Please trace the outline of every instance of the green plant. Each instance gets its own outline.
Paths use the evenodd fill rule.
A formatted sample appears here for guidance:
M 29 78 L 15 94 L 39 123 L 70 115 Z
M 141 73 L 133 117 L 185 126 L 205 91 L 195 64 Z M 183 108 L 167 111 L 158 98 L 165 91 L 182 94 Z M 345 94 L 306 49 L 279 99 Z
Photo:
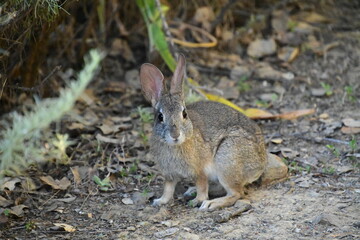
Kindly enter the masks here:
M 330 175 L 333 175 L 335 172 L 335 168 L 331 166 L 327 166 L 322 169 L 322 173 Z
M 345 88 L 344 88 L 346 93 L 347 99 L 351 102 L 356 102 L 356 98 L 354 94 L 354 91 L 352 86 L 345 86 Z
M 9 216 L 10 214 L 10 209 L 5 209 L 3 212 L 5 216 Z
M 288 20 L 287 24 L 287 28 L 292 32 L 294 32 L 296 27 L 297 27 L 298 23 L 299 22 L 294 21 L 290 19 L 291 20 Z
M 261 100 L 256 100 L 255 103 L 258 107 L 269 108 L 271 104 L 268 102 Z
M 132 163 L 129 169 L 129 173 L 132 174 L 136 173 L 138 169 L 137 163 L 133 163 L 133 165 Z
M 36 229 L 36 225 L 35 222 L 31 221 L 29 221 L 25 223 L 25 227 L 26 231 L 30 232 L 31 231 L 35 229 Z
M 291 173 L 303 172 L 305 171 L 309 172 L 309 169 L 307 168 L 305 168 L 299 165 L 299 163 L 295 161 L 291 161 L 288 166 L 290 174 Z
M 248 76 L 242 76 L 239 80 L 237 84 L 239 91 L 242 92 L 248 91 L 252 88 L 251 87 L 246 81 L 248 80 Z
M 144 108 L 140 106 L 138 106 L 137 109 L 137 111 L 139 115 L 140 119 L 142 123 L 151 123 L 153 120 L 154 116 L 152 110 L 148 108 Z
M 82 71 L 78 74 L 78 80 L 70 82 L 68 88 L 61 90 L 59 98 L 47 99 L 37 103 L 31 111 L 20 114 L 16 112 L 12 113 L 11 118 L 11 123 L 3 123 L 4 127 L 4 131 L 0 131 L 0 177 L 7 175 L 13 175 L 20 174 L 21 170 L 32 163 L 42 161 L 49 159 L 49 155 L 56 158 L 58 151 L 51 149 L 47 150 L 47 156 L 43 152 L 43 141 L 53 142 L 62 147 L 69 143 L 69 141 L 64 142 L 65 137 L 58 139 L 54 139 L 54 136 L 50 136 L 50 139 L 43 139 L 47 129 L 52 122 L 60 119 L 66 113 L 71 110 L 77 99 L 83 92 L 98 70 L 99 65 L 104 55 L 96 50 L 91 50 L 89 54 L 85 59 L 85 66 Z M 62 146 L 58 143 L 62 141 Z
M 101 180 L 98 176 L 94 175 L 93 178 L 94 182 L 98 185 L 100 190 L 104 191 L 108 191 L 111 187 L 110 179 L 111 178 L 107 177 Z
M 335 146 L 331 145 L 327 144 L 329 145 L 326 145 L 327 148 L 332 151 L 332 152 L 338 159 L 340 156 L 340 152 Z
M 325 91 L 325 95 L 327 96 L 331 96 L 333 94 L 332 87 L 332 86 L 324 82 L 322 82 L 320 83 L 322 87 Z
M 349 145 L 352 153 L 355 153 L 357 151 L 358 147 L 356 138 L 353 136 L 352 135 L 352 140 L 349 141 Z

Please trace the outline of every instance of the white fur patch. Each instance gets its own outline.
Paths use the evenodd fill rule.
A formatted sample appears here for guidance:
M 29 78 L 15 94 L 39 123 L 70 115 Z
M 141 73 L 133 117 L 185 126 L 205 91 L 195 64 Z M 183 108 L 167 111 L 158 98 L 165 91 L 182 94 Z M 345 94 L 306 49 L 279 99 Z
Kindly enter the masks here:
M 181 131 L 180 134 L 178 138 L 176 139 L 175 139 L 168 134 L 166 136 L 166 142 L 170 145 L 178 145 L 182 144 L 185 140 L 185 137 L 183 133 Z
M 205 166 L 204 170 L 206 174 L 210 180 L 215 181 L 218 179 L 216 168 L 214 163 L 210 163 Z

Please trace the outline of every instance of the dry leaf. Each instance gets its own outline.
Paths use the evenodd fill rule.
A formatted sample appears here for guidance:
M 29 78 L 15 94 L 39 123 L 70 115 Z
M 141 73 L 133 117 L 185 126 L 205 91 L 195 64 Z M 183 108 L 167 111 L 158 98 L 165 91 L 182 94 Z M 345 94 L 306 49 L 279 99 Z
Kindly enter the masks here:
M 68 224 L 62 223 L 54 223 L 54 225 L 60 228 L 62 228 L 67 232 L 75 232 L 76 230 L 76 228 Z
M 312 109 L 306 109 L 298 110 L 290 112 L 283 113 L 278 115 L 275 115 L 274 117 L 288 120 L 292 120 L 297 118 L 303 116 L 309 115 L 315 113 L 315 109 L 314 108 Z
M 74 177 L 74 180 L 76 185 L 80 185 L 82 180 L 81 176 L 79 172 L 79 167 L 77 166 L 73 167 L 70 168 L 70 169 Z
M 284 140 L 279 138 L 278 138 L 271 139 L 271 142 L 277 144 L 281 144 L 283 141 Z
M 81 101 L 87 104 L 88 105 L 92 105 L 97 99 L 97 98 L 94 94 L 94 90 L 92 89 L 86 89 L 81 95 L 79 99 Z
M 106 137 L 101 135 L 102 134 L 97 134 L 96 137 L 97 140 L 103 142 L 116 144 L 120 144 L 123 142 L 119 139 Z
M 17 183 L 19 183 L 22 181 L 18 178 L 6 178 L 5 177 L 4 182 L 1 186 L 1 189 L 0 190 L 4 190 L 6 189 L 12 191 L 15 189 Z
M 351 135 L 360 133 L 360 128 L 354 127 L 347 127 L 345 126 L 341 128 L 341 132 L 345 134 L 349 134 Z
M 13 204 L 13 201 L 12 200 L 8 200 L 0 195 L 0 207 L 7 207 Z
M 271 118 L 274 116 L 271 113 L 260 109 L 253 108 L 249 108 L 244 111 L 244 114 L 250 118 L 255 119 L 264 119 Z
M 21 185 L 23 189 L 23 190 L 28 191 L 33 191 L 37 189 L 37 187 L 35 183 L 32 178 L 27 177 L 25 177 L 21 179 Z
M 50 176 L 41 176 L 40 178 L 45 184 L 49 185 L 54 189 L 62 190 L 66 190 L 71 184 L 71 182 L 65 177 L 64 177 L 60 180 L 55 180 Z
M 278 58 L 282 60 L 290 63 L 291 62 L 299 55 L 299 51 L 300 52 L 298 47 L 294 48 L 295 47 L 284 47 L 280 49 L 279 48 L 278 54 Z
M 10 210 L 10 214 L 12 214 L 18 217 L 22 217 L 24 216 L 24 212 L 23 209 L 25 208 L 29 208 L 25 205 L 19 205 L 12 207 Z
M 308 12 L 310 13 L 305 13 L 305 18 L 303 20 L 307 22 L 314 23 L 327 23 L 331 22 L 329 18 L 326 17 L 315 12 Z

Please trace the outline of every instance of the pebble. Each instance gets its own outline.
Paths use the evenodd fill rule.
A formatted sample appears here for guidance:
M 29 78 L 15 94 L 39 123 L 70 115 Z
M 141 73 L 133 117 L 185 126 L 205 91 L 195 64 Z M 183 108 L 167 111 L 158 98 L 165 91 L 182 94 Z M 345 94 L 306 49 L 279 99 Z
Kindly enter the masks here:
M 179 231 L 179 228 L 177 228 L 173 227 L 175 228 L 170 228 L 163 231 L 156 232 L 154 235 L 156 238 L 162 238 L 173 235 L 174 234 Z

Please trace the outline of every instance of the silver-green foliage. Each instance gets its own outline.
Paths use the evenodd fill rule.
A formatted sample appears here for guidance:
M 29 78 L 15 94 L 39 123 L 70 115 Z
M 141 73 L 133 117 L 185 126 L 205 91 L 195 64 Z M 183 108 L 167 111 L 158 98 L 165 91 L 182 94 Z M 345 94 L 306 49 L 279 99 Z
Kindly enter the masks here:
M 0 134 L 0 177 L 5 174 L 16 173 L 33 162 L 41 161 L 46 158 L 46 149 L 40 145 L 44 132 L 41 131 L 49 126 L 51 122 L 59 120 L 62 116 L 72 108 L 77 98 L 79 97 L 98 70 L 100 62 L 104 55 L 97 50 L 91 50 L 89 54 L 85 59 L 85 66 L 82 71 L 78 74 L 78 80 L 70 82 L 68 88 L 62 89 L 58 98 L 47 99 L 36 104 L 31 111 L 21 114 L 13 112 L 11 121 Z M 57 135 L 53 140 L 60 139 Z

